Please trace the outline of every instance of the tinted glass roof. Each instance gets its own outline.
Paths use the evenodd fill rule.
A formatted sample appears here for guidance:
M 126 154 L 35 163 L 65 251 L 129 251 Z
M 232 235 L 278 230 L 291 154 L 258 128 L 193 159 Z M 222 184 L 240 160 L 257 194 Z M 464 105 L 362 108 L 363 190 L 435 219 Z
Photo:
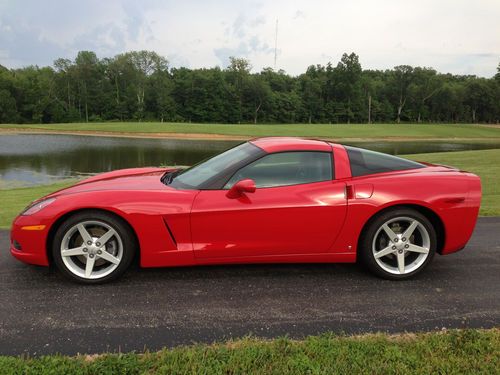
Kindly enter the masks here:
M 298 150 L 325 151 L 331 152 L 332 148 L 330 144 L 324 141 L 311 139 L 307 139 L 291 137 L 268 137 L 266 138 L 259 138 L 251 140 L 250 142 L 255 145 L 259 147 L 268 153 L 285 151 Z

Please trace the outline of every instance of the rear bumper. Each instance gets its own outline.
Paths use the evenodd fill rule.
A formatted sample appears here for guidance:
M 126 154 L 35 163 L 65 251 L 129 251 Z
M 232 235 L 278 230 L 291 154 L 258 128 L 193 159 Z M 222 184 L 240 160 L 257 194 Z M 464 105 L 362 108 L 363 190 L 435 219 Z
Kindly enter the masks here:
M 12 225 L 10 236 L 10 252 L 13 257 L 25 263 L 44 266 L 48 266 L 49 264 L 46 249 L 46 242 L 49 230 L 49 226 L 36 220 L 36 219 L 30 216 L 18 216 Z
M 441 216 L 444 222 L 445 228 L 445 241 L 444 246 L 440 253 L 444 255 L 456 252 L 463 249 L 471 237 L 477 222 L 481 200 L 481 183 L 478 176 L 468 173 L 469 176 L 467 197 L 464 203 L 455 205 L 451 205 L 448 209 L 444 210 Z

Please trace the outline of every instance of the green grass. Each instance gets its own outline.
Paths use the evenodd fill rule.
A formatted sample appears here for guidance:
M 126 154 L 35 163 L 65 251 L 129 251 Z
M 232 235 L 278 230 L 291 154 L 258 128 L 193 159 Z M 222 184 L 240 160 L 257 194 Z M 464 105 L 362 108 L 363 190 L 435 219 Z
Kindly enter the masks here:
M 423 154 L 405 155 L 405 157 L 416 160 L 453 166 L 468 171 L 472 172 L 480 176 L 482 184 L 482 200 L 481 204 L 480 215 L 485 216 L 500 216 L 500 149 L 494 149 L 492 150 L 464 151 L 460 152 L 448 152 Z
M 32 201 L 50 193 L 72 184 L 74 180 L 72 181 L 66 181 L 54 184 L 31 187 L 19 188 L 0 190 L 0 201 L 2 202 L 0 208 L 0 228 L 9 228 L 14 218 Z
M 494 149 L 488 150 L 469 151 L 406 155 L 405 157 L 421 161 L 454 166 L 475 173 L 481 177 L 483 193 L 480 216 L 500 216 L 500 149 Z M 0 190 L 0 198 L 2 202 L 0 209 L 0 228 L 8 228 L 16 215 L 32 201 L 42 196 L 66 186 L 72 183 L 66 181 L 57 184 L 23 188 Z
M 188 346 L 142 354 L 107 354 L 96 356 L 67 357 L 58 355 L 35 358 L 0 357 L 0 373 L 9 374 L 201 374 L 393 374 L 497 374 L 500 364 L 500 329 L 486 330 L 463 330 L 394 336 L 382 334 L 371 334 L 360 336 L 338 336 L 329 334 L 315 336 L 299 341 L 282 338 L 268 341 L 250 338 L 220 344 Z
M 426 139 L 441 138 L 451 139 L 456 138 L 500 138 L 500 128 L 476 125 L 440 125 L 418 124 L 398 124 L 350 125 L 345 124 L 331 125 L 290 124 L 274 125 L 199 124 L 165 123 L 112 122 L 105 123 L 34 124 L 24 125 L 5 124 L 0 125 L 0 129 L 27 129 L 61 132 L 81 131 L 86 132 L 147 133 L 219 134 L 240 137 L 273 136 L 298 136 L 332 138 L 336 139 L 345 138 L 422 138 Z

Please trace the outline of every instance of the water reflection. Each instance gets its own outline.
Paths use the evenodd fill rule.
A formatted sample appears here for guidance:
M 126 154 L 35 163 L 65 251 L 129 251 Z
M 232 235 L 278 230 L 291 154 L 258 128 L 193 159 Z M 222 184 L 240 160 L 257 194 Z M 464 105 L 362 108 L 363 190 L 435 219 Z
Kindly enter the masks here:
M 51 183 L 60 179 L 68 178 L 118 169 L 145 166 L 176 165 L 190 165 L 236 145 L 239 141 L 213 141 L 123 138 L 65 135 L 29 135 L 0 135 L 0 188 Z M 349 144 L 392 154 L 401 154 L 499 148 L 500 144 L 487 142 L 475 143 L 459 143 L 425 142 L 358 142 Z
M 0 140 L 0 180 L 4 187 L 49 183 L 59 179 L 75 177 L 123 168 L 146 166 L 175 165 L 189 165 L 233 146 L 239 142 L 218 141 L 216 142 L 204 141 L 120 138 L 108 137 L 78 136 L 64 135 L 1 135 Z

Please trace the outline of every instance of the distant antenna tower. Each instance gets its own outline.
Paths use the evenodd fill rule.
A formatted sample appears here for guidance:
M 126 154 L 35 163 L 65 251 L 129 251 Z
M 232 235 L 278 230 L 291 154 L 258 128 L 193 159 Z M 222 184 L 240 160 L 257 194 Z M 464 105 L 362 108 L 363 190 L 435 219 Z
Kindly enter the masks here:
M 277 60 L 277 50 L 278 32 L 278 19 L 276 19 L 275 39 L 274 58 L 274 70 L 276 70 Z

